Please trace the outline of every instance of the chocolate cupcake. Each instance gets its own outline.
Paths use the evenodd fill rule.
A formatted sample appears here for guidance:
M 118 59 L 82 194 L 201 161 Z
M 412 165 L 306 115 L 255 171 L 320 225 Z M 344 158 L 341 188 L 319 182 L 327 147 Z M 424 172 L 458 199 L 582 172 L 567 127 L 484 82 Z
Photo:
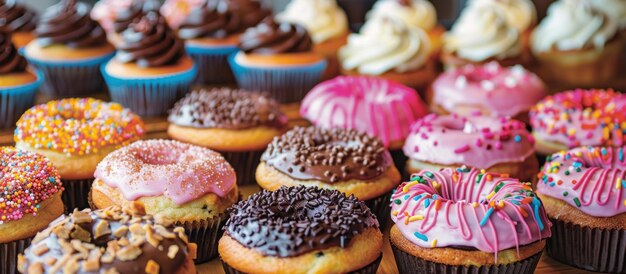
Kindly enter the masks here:
M 296 127 L 270 143 L 262 158 L 256 172 L 256 178 L 258 183 L 262 188 L 273 191 L 283 186 L 316 186 L 322 188 L 335 189 L 348 195 L 353 195 L 360 200 L 364 201 L 377 216 L 383 227 L 387 220 L 389 208 L 387 204 L 390 191 L 400 183 L 400 175 L 393 162 L 392 158 L 379 139 L 357 131 L 337 128 L 327 129 L 312 127 Z
M 382 257 L 382 237 L 377 220 L 363 202 L 359 201 L 353 196 L 346 196 L 336 190 L 329 190 L 312 187 L 297 186 L 299 187 L 282 187 L 274 192 L 264 191 L 254 194 L 248 199 L 235 204 L 232 208 L 231 217 L 225 226 L 225 232 L 219 243 L 219 252 L 225 272 L 229 274 L 240 273 L 356 273 L 375 274 Z
M 261 155 L 273 138 L 283 133 L 287 128 L 287 118 L 280 110 L 277 102 L 265 94 L 225 88 L 207 90 L 203 89 L 193 91 L 177 103 L 170 112 L 169 119 L 168 135 L 174 139 L 209 148 L 220 152 L 235 169 L 238 183 L 242 185 L 255 183 L 254 172 L 259 163 Z
M 34 32 L 38 18 L 36 13 L 32 10 L 14 0 L 0 0 L 0 20 L 4 20 L 4 25 L 9 28 L 7 29 L 13 33 L 12 40 L 16 47 L 20 48 L 26 45 L 35 38 Z
M 32 65 L 44 74 L 45 78 L 42 88 L 43 92 L 54 97 L 82 96 L 102 91 L 103 85 L 102 77 L 99 70 L 100 65 L 112 57 L 115 49 L 108 43 L 103 28 L 89 17 L 90 5 L 72 0 L 64 0 L 46 9 L 39 21 L 35 30 L 36 38 L 25 47 L 25 56 Z

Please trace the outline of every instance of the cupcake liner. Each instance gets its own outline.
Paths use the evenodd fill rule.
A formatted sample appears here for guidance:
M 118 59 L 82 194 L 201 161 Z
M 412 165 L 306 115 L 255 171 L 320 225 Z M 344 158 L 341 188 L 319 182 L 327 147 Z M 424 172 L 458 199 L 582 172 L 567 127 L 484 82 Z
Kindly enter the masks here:
M 552 225 L 552 237 L 548 239 L 546 250 L 549 256 L 560 262 L 579 268 L 595 272 L 626 273 L 626 230 L 616 230 L 586 227 L 571 223 L 550 218 Z
M 186 44 L 186 53 L 194 60 L 194 62 L 198 67 L 199 72 L 194 80 L 194 84 L 199 85 L 224 84 L 233 84 L 236 82 L 228 61 L 228 57 L 239 49 L 235 46 L 216 47 L 210 48 Z
M 35 102 L 35 95 L 38 89 L 42 84 L 44 77 L 41 72 L 37 71 L 36 73 L 37 79 L 35 82 L 17 86 L 0 88 L 0 128 L 10 128 L 15 127 L 16 122 L 26 110 L 33 106 Z
M 183 227 L 189 240 L 197 245 L 197 258 L 193 261 L 197 264 L 206 262 L 216 257 L 218 249 L 218 241 L 222 236 L 223 232 L 222 228 L 228 219 L 228 213 L 223 213 L 210 219 L 191 222 L 178 222 L 174 225 Z
M 35 59 L 25 55 L 30 65 L 34 67 L 44 75 L 44 80 L 41 89 L 42 93 L 54 97 L 78 97 L 103 91 L 103 79 L 100 70 L 101 64 L 105 63 L 114 56 L 114 52 L 103 56 L 81 60 L 48 61 Z
M 105 71 L 106 64 L 102 64 L 101 70 L 110 93 L 111 101 L 119 103 L 141 116 L 154 116 L 165 115 L 172 105 L 190 91 L 190 85 L 198 71 L 196 65 L 188 70 L 176 73 L 153 77 L 137 78 L 122 78 L 113 76 Z
M 236 173 L 237 183 L 239 186 L 246 185 L 252 185 L 256 184 L 256 176 L 255 178 L 256 169 L 260 163 L 260 159 L 264 151 L 264 150 L 258 151 L 232 152 L 219 152 L 232 166 Z
M 375 274 L 382 259 L 382 253 L 375 261 L 362 268 L 355 271 L 349 272 L 351 274 Z M 225 274 L 246 274 L 246 272 L 243 272 L 236 269 L 232 267 L 225 262 L 220 258 L 220 261 L 223 267 Z M 409 273 L 411 272 L 406 272 Z
M 27 238 L 6 243 L 0 243 L 0 263 L 0 274 L 15 274 L 19 273 L 17 270 L 17 266 L 18 254 L 23 253 L 26 248 L 31 244 L 32 237 Z
M 390 218 L 390 206 L 391 192 L 390 192 L 376 198 L 364 201 L 364 202 L 376 216 L 379 222 L 381 232 L 385 230 L 389 222 Z
M 247 66 L 237 63 L 235 59 L 236 53 L 229 56 L 229 62 L 239 87 L 246 90 L 267 92 L 274 98 L 281 103 L 291 103 L 301 101 L 306 94 L 318 83 L 319 83 L 327 65 L 326 59 L 310 65 L 287 66 L 281 67 L 259 67 Z
M 402 149 L 398 149 L 396 150 L 390 150 L 390 153 L 392 157 L 394 164 L 400 173 L 402 177 L 403 181 L 409 179 L 410 175 L 406 169 L 406 165 L 408 160 L 408 158 L 404 153 Z
M 514 274 L 530 274 L 534 273 L 536 267 L 541 257 L 542 251 L 523 260 L 518 261 L 514 263 L 503 265 L 468 266 L 456 265 L 449 265 L 428 261 L 414 256 L 396 247 L 392 241 L 391 246 L 399 272 L 400 273 L 415 273 L 419 269 L 419 273 L 456 274 L 497 274 L 501 273 Z
M 80 210 L 87 208 L 90 208 L 88 199 L 91 186 L 95 178 L 89 178 L 91 179 L 71 180 L 66 180 L 62 179 L 62 183 L 64 190 L 62 193 L 62 199 L 67 213 L 73 212 L 74 208 L 78 208 Z

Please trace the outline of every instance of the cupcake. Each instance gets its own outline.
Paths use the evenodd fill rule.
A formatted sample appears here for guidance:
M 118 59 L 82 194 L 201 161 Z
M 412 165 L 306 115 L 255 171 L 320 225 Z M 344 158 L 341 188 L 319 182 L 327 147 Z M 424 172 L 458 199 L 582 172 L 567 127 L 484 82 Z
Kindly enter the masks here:
M 36 38 L 25 47 L 24 55 L 31 65 L 43 73 L 45 77 L 41 91 L 52 97 L 65 97 L 86 95 L 103 91 L 103 82 L 99 69 L 100 65 L 112 57 L 115 49 L 108 43 L 103 29 L 89 17 L 90 8 L 87 4 L 71 0 L 62 0 L 62 1 L 46 9 L 39 21 L 35 30 Z
M 40 73 L 35 73 L 27 67 L 27 62 L 18 52 L 17 48 L 12 42 L 12 32 L 5 27 L 0 27 L 0 52 L 3 52 L 0 56 L 0 129 L 5 128 L 13 128 L 19 117 L 24 111 L 33 106 L 35 99 L 35 95 L 43 80 L 43 75 Z
M 336 190 L 299 186 L 301 187 L 282 187 L 273 192 L 267 190 L 254 194 L 248 199 L 234 205 L 231 212 L 231 217 L 225 225 L 225 233 L 219 242 L 219 253 L 225 273 L 355 273 L 372 274 L 376 272 L 382 256 L 382 236 L 377 219 L 364 203 L 352 196 L 348 196 Z
M 340 61 L 343 75 L 364 75 L 375 76 L 395 81 L 413 88 L 425 88 L 435 77 L 436 69 L 434 60 L 430 58 L 432 50 L 430 40 L 425 32 L 418 28 L 410 28 L 403 23 L 399 22 L 391 17 L 376 17 L 370 19 L 361 29 L 359 33 L 351 34 L 348 38 L 348 43 L 340 49 L 338 57 Z
M 228 56 L 238 51 L 237 47 L 239 36 L 248 28 L 256 25 L 272 14 L 271 10 L 264 7 L 256 0 L 238 0 L 234 1 L 216 0 L 209 0 L 202 5 L 193 9 L 177 29 L 178 37 L 185 40 L 185 49 L 197 65 L 200 72 L 196 77 L 195 84 L 201 85 L 220 84 L 235 84 L 235 79 L 228 63 Z
M 302 102 L 301 116 L 310 121 L 315 126 L 328 129 L 336 127 L 357 130 L 376 137 L 381 140 L 384 146 L 390 150 L 396 167 L 403 171 L 407 159 L 402 150 L 404 142 L 410 131 L 410 125 L 417 120 L 425 115 L 428 111 L 415 90 L 394 82 L 380 78 L 364 76 L 343 76 L 323 82 L 310 91 Z
M 108 273 L 131 274 L 137 273 L 156 274 L 160 273 L 183 274 L 193 274 L 197 273 L 193 260 L 196 248 L 195 244 L 189 243 L 182 227 L 175 227 L 166 220 L 156 219 L 146 213 L 139 204 L 126 208 L 112 207 L 95 211 L 86 210 L 82 211 L 75 210 L 72 214 L 62 216 L 43 231 L 37 234 L 30 247 L 20 254 L 19 269 L 21 273 Z
M 619 0 L 601 0 L 599 1 L 587 1 L 595 8 L 602 11 L 617 20 L 619 25 L 619 28 L 624 35 L 626 31 L 626 2 Z
M 121 34 L 121 40 L 117 47 L 118 51 L 114 58 L 102 65 L 101 70 L 104 76 L 112 101 L 117 102 L 129 108 L 141 116 L 152 116 L 165 115 L 174 103 L 188 92 L 190 85 L 197 73 L 197 69 L 193 62 L 186 54 L 183 41 L 177 38 L 174 33 L 167 25 L 163 17 L 153 10 L 132 22 Z
M 551 4 L 547 15 L 533 33 L 531 39 L 532 51 L 538 61 L 537 70 L 540 76 L 553 85 L 572 88 L 601 86 L 618 75 L 620 61 L 626 40 L 620 38 L 618 20 L 597 9 L 587 1 L 579 0 L 561 0 Z
M 411 132 L 407 138 L 403 150 L 409 159 L 406 164 L 406 168 L 409 174 L 417 173 L 423 170 L 438 170 L 442 168 L 452 168 L 464 165 L 475 168 L 509 175 L 510 177 L 519 179 L 525 182 L 534 181 L 539 168 L 538 162 L 535 155 L 534 140 L 531 134 L 527 131 L 524 123 L 508 118 L 498 118 L 483 116 L 477 116 L 441 115 L 431 114 L 419 120 L 412 125 Z
M 0 147 L 0 194 L 2 198 L 2 210 L 0 214 L 0 257 L 3 261 L 0 265 L 0 273 L 7 274 L 17 274 L 17 258 L 19 253 L 23 252 L 37 232 L 44 229 L 55 219 L 63 213 L 63 204 L 61 198 L 62 187 L 58 173 L 49 160 L 41 155 L 9 147 Z
M 338 50 L 346 43 L 348 34 L 350 33 L 346 14 L 337 4 L 336 0 L 292 0 L 282 12 L 276 15 L 277 20 L 301 25 L 305 27 L 310 35 L 314 44 L 313 50 L 325 56 L 328 63 L 326 70 L 324 74 L 324 79 L 329 79 L 339 75 L 339 63 L 337 57 Z
M 168 135 L 173 139 L 209 148 L 220 152 L 234 168 L 237 174 L 237 182 L 242 185 L 255 183 L 254 172 L 259 163 L 261 155 L 273 138 L 282 134 L 287 128 L 287 118 L 279 109 L 279 104 L 273 99 L 264 94 L 242 90 L 236 90 L 225 88 L 208 90 L 194 90 L 177 103 L 170 112 L 169 119 Z
M 462 13 L 460 17 L 446 34 L 444 38 L 444 47 L 441 55 L 441 59 L 447 69 L 454 68 L 469 64 L 474 64 L 476 65 L 495 61 L 499 63 L 503 66 L 512 66 L 517 64 L 528 65 L 530 61 L 530 55 L 524 45 L 522 37 L 519 30 L 507 20 L 505 14 L 498 8 L 491 6 L 481 6 L 483 7 L 465 9 Z
M 92 207 L 102 209 L 111 206 L 124 207 L 134 202 L 145 206 L 145 212 L 158 218 L 169 219 L 177 225 L 183 227 L 189 241 L 198 245 L 196 263 L 205 262 L 217 255 L 217 241 L 222 233 L 221 227 L 228 217 L 226 209 L 235 203 L 239 197 L 234 169 L 218 153 L 208 149 L 171 140 L 149 140 L 139 141 L 117 150 L 107 156 L 99 163 L 95 172 L 95 180 L 89 196 Z
M 35 38 L 34 32 L 37 22 L 37 14 L 26 6 L 22 5 L 17 1 L 6 0 L 0 2 L 0 20 L 3 20 L 2 25 L 13 33 L 12 40 L 16 47 L 19 48 L 23 47 Z
M 304 27 L 288 23 L 277 23 L 273 18 L 266 18 L 257 26 L 248 29 L 240 36 L 239 43 L 240 51 L 230 57 L 230 64 L 240 88 L 253 91 L 257 90 L 267 92 L 282 104 L 297 104 L 312 87 L 319 82 L 325 69 L 327 62 L 322 55 L 313 50 L 313 43 L 308 33 Z
M 387 220 L 388 208 L 385 204 L 388 200 L 390 191 L 398 185 L 401 180 L 400 175 L 393 162 L 390 155 L 379 139 L 357 131 L 337 128 L 327 129 L 312 127 L 296 127 L 271 142 L 262 156 L 261 161 L 256 171 L 256 179 L 261 188 L 273 191 L 278 189 L 282 186 L 315 186 L 327 189 L 335 189 L 348 195 L 353 195 L 360 200 L 364 201 L 383 223 Z
M 430 41 L 431 47 L 432 57 L 438 59 L 442 44 L 443 35 L 445 32 L 445 28 L 437 23 L 437 13 L 432 3 L 426 0 L 382 0 L 376 2 L 371 11 L 367 14 L 368 20 L 373 20 L 378 17 L 385 17 L 397 20 L 410 28 L 419 28 L 426 32 Z
M 583 269 L 596 272 L 626 273 L 626 266 L 624 262 L 626 251 L 626 196 L 626 182 L 623 178 L 626 165 L 624 154 L 625 146 L 617 147 L 581 147 L 557 153 L 548 158 L 539 177 L 537 189 L 538 196 L 543 200 L 547 215 L 553 224 L 553 235 L 547 244 L 547 253 L 556 260 Z
M 496 62 L 491 62 L 484 65 L 468 65 L 450 70 L 439 75 L 429 90 L 430 107 L 435 113 L 442 114 L 455 113 L 466 116 L 479 114 L 494 117 L 511 117 L 528 123 L 528 110 L 547 94 L 547 89 L 544 83 L 533 73 L 526 70 L 521 66 L 503 67 Z
M 65 190 L 62 197 L 67 209 L 71 212 L 74 208 L 83 209 L 88 207 L 87 198 L 90 187 L 93 181 L 96 165 L 109 153 L 119 147 L 141 138 L 145 132 L 143 123 L 138 116 L 116 103 L 108 103 L 90 98 L 79 99 L 75 98 L 49 102 L 35 106 L 25 112 L 17 123 L 14 138 L 17 148 L 38 153 L 46 156 L 59 171 Z
M 533 273 L 541 257 L 547 239 L 551 234 L 551 224 L 546 215 L 542 204 L 529 185 L 496 173 L 480 171 L 476 169 L 463 168 L 457 169 L 446 168 L 437 172 L 423 171 L 412 176 L 411 181 L 401 184 L 392 196 L 391 215 L 394 225 L 390 232 L 390 241 L 397 265 L 400 273 L 411 273 L 418 269 L 423 273 Z

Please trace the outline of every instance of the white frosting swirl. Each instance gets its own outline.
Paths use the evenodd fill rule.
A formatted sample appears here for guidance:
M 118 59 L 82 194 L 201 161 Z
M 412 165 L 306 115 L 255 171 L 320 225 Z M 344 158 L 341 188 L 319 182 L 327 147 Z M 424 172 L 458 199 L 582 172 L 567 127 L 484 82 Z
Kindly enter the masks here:
M 531 39 L 531 45 L 534 52 L 543 52 L 555 49 L 563 51 L 572 50 L 579 50 L 590 47 L 601 48 L 616 35 L 618 28 L 616 21 L 611 17 L 604 13 L 592 7 L 588 0 L 561 0 L 552 4 L 548 9 L 548 15 L 533 32 Z
M 343 35 L 349 33 L 348 22 L 345 12 L 338 6 L 335 0 L 294 0 L 289 3 L 284 11 L 276 15 L 277 21 L 294 23 L 302 25 L 306 28 L 315 43 L 320 43 Z
M 480 8 L 466 9 L 461 16 L 444 38 L 445 49 L 450 52 L 455 52 L 457 56 L 471 61 L 480 62 L 493 58 L 500 59 L 500 60 L 520 55 L 522 51 L 520 36 L 519 31 L 507 22 L 502 13 L 497 8 L 485 6 Z
M 384 17 L 373 18 L 366 23 L 358 34 L 351 34 L 348 38 L 348 44 L 339 50 L 339 58 L 344 69 L 349 70 L 357 70 L 360 74 L 379 75 L 392 70 L 401 73 L 416 70 L 422 67 L 425 63 L 430 55 L 431 47 L 430 42 L 424 31 L 418 28 L 409 28 L 395 20 Z
M 619 22 L 620 29 L 626 29 L 626 0 L 589 0 L 590 4 L 595 8 L 604 12 L 612 17 Z
M 534 4 L 529 0 L 472 0 L 469 4 L 468 9 L 479 8 L 486 6 L 495 7 L 498 11 L 502 12 L 508 23 L 518 29 L 518 31 L 522 32 L 527 30 L 535 24 L 537 19 L 536 10 Z
M 420 28 L 427 31 L 433 29 L 437 24 L 437 16 L 435 8 L 429 1 L 423 0 L 378 0 L 372 9 L 367 15 L 368 20 L 378 17 L 385 17 L 398 20 L 410 27 Z

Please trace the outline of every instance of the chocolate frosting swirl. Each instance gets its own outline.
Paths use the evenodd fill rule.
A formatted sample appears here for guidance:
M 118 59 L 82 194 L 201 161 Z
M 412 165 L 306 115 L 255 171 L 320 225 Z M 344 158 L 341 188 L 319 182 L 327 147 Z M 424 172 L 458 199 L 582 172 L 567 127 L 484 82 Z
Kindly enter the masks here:
M 0 0 L 0 20 L 4 20 L 6 25 L 13 31 L 28 32 L 32 31 L 35 29 L 37 21 L 37 17 L 35 12 L 19 4 L 18 4 L 16 0 Z
M 313 251 L 334 247 L 346 248 L 354 236 L 369 228 L 379 228 L 379 223 L 367 206 L 353 196 L 348 196 L 336 190 L 321 189 L 316 187 L 282 187 L 273 192 L 263 190 L 236 204 L 231 209 L 231 215 L 225 226 L 225 233 L 246 247 L 251 248 L 267 256 L 284 257 L 296 256 Z
M 177 102 L 171 111 L 168 120 L 172 123 L 181 126 L 204 128 L 245 129 L 265 125 L 281 129 L 286 127 L 287 123 L 287 117 L 279 110 L 279 103 L 265 94 L 240 90 L 225 88 L 208 90 L 202 89 L 193 91 Z
M 239 48 L 246 53 L 265 54 L 294 53 L 311 51 L 313 43 L 308 33 L 304 27 L 298 25 L 287 23 L 282 23 L 278 24 L 273 18 L 267 18 L 254 28 L 248 28 L 240 38 Z
M 335 183 L 352 179 L 363 180 L 373 179 L 384 173 L 391 164 L 391 156 L 379 139 L 354 130 L 337 128 L 327 129 L 312 127 L 296 127 L 278 138 L 274 139 L 262 156 L 262 160 L 268 165 L 295 179 L 306 180 L 312 179 L 319 180 L 329 183 Z
M 135 62 L 139 67 L 155 67 L 175 64 L 179 59 L 185 55 L 184 44 L 180 39 L 175 36 L 173 32 L 168 26 L 164 18 L 157 11 L 152 11 L 147 13 L 129 25 L 127 29 L 121 33 L 122 37 L 122 42 L 118 47 L 118 51 L 115 58 L 119 61 L 125 63 Z
M 5 27 L 0 27 L 0 74 L 5 74 L 13 72 L 20 72 L 25 71 L 27 64 L 26 60 L 20 55 L 11 40 L 11 32 Z
M 37 38 L 36 41 L 40 46 L 44 47 L 59 43 L 75 48 L 100 46 L 107 43 L 105 33 L 99 24 L 91 19 L 89 15 L 90 11 L 90 6 L 84 3 L 73 0 L 62 0 L 61 2 L 46 9 L 39 22 L 35 30 Z

